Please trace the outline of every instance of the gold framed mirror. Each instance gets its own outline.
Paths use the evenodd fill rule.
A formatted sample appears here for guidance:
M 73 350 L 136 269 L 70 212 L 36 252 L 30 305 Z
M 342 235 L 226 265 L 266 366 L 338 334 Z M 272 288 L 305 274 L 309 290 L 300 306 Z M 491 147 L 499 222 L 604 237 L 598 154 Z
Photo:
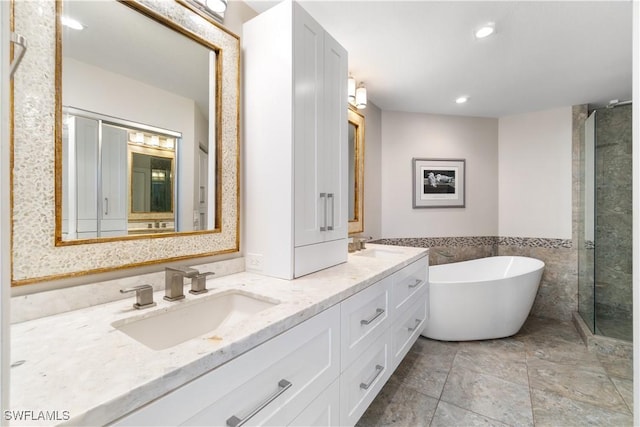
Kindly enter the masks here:
M 349 222 L 349 234 L 356 234 L 364 232 L 364 157 L 365 135 L 365 117 L 350 107 L 348 111 L 348 146 L 349 178 L 348 182 L 349 196 L 348 214 Z
M 172 1 L 43 1 L 29 2 L 12 1 L 12 27 L 29 40 L 29 51 L 13 81 L 12 136 L 13 167 L 12 196 L 13 286 L 170 261 L 235 252 L 239 250 L 239 70 L 240 50 L 239 37 L 181 3 Z M 166 219 L 166 224 L 129 232 L 129 222 L 142 219 L 131 208 L 130 157 L 125 147 L 121 168 L 125 171 L 117 179 L 125 184 L 117 202 L 99 197 L 104 190 L 96 186 L 97 212 L 114 211 L 119 203 L 127 218 L 117 234 L 63 239 L 64 193 L 68 185 L 63 178 L 65 171 L 77 177 L 78 171 L 69 171 L 72 162 L 65 162 L 63 107 L 81 109 L 135 123 L 143 128 L 154 127 L 175 130 L 180 134 L 171 166 L 155 167 L 156 182 L 164 204 L 176 213 L 175 222 L 191 226 L 177 225 L 173 231 L 166 214 L 155 214 L 154 220 Z M 68 65 L 64 66 L 65 37 L 61 20 L 66 10 L 87 6 L 95 12 L 99 7 L 123 10 L 127 17 L 110 18 L 104 8 L 97 13 L 107 25 L 119 31 L 126 27 L 139 28 L 143 25 L 173 34 L 178 39 L 205 52 L 203 58 L 187 67 L 181 54 L 185 49 L 168 49 L 166 43 L 154 44 L 154 37 L 144 37 L 142 45 L 146 51 L 137 51 L 140 61 L 129 58 L 116 61 L 109 50 L 100 47 L 84 49 L 104 56 L 87 60 L 79 67 L 73 61 L 81 62 L 78 57 L 71 58 Z M 205 118 L 196 119 L 208 123 L 195 130 L 197 123 L 185 126 L 167 126 L 150 112 L 163 106 L 157 98 L 144 95 L 131 84 L 128 92 L 117 91 L 109 78 L 136 80 L 136 76 L 121 69 L 98 69 L 99 62 L 130 62 L 127 67 L 140 70 L 150 78 L 142 84 L 186 98 L 176 82 L 191 81 L 192 69 L 205 62 L 207 69 L 197 71 L 206 78 L 205 107 L 200 99 L 190 99 L 192 109 Z M 96 86 L 98 90 L 79 103 L 81 87 L 75 87 L 71 97 L 66 96 L 64 69 L 72 70 L 73 66 L 95 71 L 71 76 L 76 82 Z M 195 173 L 179 177 L 182 171 L 205 169 L 200 182 Z M 152 60 L 163 51 L 172 52 L 173 59 Z M 110 41 L 119 50 L 131 49 L 135 43 L 115 43 Z M 106 108 L 107 103 L 119 99 L 122 109 Z M 200 200 L 210 200 L 210 209 L 202 212 Z M 166 76 L 151 76 L 153 70 L 162 71 Z M 91 180 L 102 179 L 92 170 Z M 184 150 L 189 132 L 189 152 Z M 87 30 L 98 30 L 95 21 Z M 168 111 L 164 116 L 176 116 L 175 111 Z M 98 35 L 97 39 L 103 41 L 110 36 Z M 88 78 L 100 76 L 97 84 Z M 181 212 L 186 199 L 191 203 Z

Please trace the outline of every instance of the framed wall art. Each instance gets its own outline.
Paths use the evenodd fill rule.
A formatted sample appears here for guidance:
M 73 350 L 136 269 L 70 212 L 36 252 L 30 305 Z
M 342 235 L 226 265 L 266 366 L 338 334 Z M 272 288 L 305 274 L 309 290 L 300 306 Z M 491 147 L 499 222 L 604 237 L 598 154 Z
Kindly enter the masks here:
M 435 159 L 413 158 L 413 208 L 465 208 L 465 159 Z

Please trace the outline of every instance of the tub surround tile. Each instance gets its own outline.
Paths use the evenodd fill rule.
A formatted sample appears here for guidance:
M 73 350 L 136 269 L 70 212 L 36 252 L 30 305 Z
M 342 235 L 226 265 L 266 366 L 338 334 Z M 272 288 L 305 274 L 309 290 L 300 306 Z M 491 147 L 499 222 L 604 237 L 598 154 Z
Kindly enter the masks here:
M 13 368 L 11 385 L 12 409 L 47 410 L 70 410 L 73 425 L 103 425 L 170 391 L 304 321 L 425 255 L 425 250 L 418 248 L 402 248 L 399 255 L 382 259 L 350 256 L 349 262 L 291 281 L 276 279 L 245 272 L 207 280 L 211 293 L 198 296 L 188 295 L 186 300 L 171 303 L 162 299 L 163 290 L 154 295 L 158 310 L 209 297 L 217 291 L 236 289 L 278 300 L 280 304 L 257 314 L 248 321 L 220 327 L 215 331 L 220 340 L 194 339 L 161 351 L 153 351 L 113 328 L 111 322 L 145 313 L 132 308 L 133 297 L 109 303 L 12 325 L 12 363 L 23 362 Z
M 506 246 L 499 246 L 498 254 L 510 256 L 525 256 L 540 259 L 545 263 L 545 268 L 534 304 L 531 311 L 532 316 L 543 317 L 566 321 L 571 320 L 572 314 L 578 308 L 577 253 L 574 249 L 558 248 Z
M 532 389 L 532 399 L 534 415 L 536 426 L 547 426 L 552 427 L 559 426 L 574 427 L 593 426 L 633 426 L 633 420 L 631 413 L 623 411 L 615 411 L 606 409 L 586 403 L 566 398 L 557 394 L 541 390 Z
M 392 245 L 398 245 L 430 248 L 430 265 L 437 265 L 499 255 L 518 256 L 527 256 L 542 260 L 546 266 L 531 314 L 535 316 L 563 320 L 571 320 L 572 312 L 578 309 L 578 292 L 577 251 L 570 239 L 535 238 L 492 236 L 480 236 L 478 237 L 433 237 L 411 238 L 389 238 L 381 239 L 376 242 Z

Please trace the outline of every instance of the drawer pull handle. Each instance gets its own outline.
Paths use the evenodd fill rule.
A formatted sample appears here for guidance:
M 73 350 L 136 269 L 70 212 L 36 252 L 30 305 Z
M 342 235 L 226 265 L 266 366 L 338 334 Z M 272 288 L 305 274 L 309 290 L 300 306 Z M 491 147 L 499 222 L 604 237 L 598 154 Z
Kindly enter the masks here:
M 292 383 L 286 380 L 287 379 L 283 379 L 278 382 L 279 390 L 269 397 L 255 409 L 243 419 L 241 419 L 234 415 L 226 420 L 226 425 L 230 427 L 239 427 L 243 425 L 267 406 L 292 386 Z
M 327 193 L 320 193 L 320 200 L 324 200 L 323 205 L 323 225 L 320 227 L 320 231 L 327 231 Z
M 415 288 L 419 286 L 423 283 L 423 280 L 417 279 L 416 279 L 414 284 L 412 284 L 408 285 L 408 288 L 411 289 Z
M 408 331 L 411 332 L 415 331 L 420 324 L 421 324 L 422 320 L 420 319 L 415 319 L 415 326 L 413 327 L 408 328 Z
M 369 319 L 360 321 L 361 325 L 368 325 L 371 323 L 385 312 L 385 310 L 383 309 L 378 308 L 376 309 L 376 313 L 374 316 Z
M 360 386 L 361 389 L 366 390 L 371 386 L 382 372 L 384 369 L 384 367 L 380 365 L 376 365 L 375 370 L 376 368 L 376 372 L 372 379 L 367 383 L 361 383 Z

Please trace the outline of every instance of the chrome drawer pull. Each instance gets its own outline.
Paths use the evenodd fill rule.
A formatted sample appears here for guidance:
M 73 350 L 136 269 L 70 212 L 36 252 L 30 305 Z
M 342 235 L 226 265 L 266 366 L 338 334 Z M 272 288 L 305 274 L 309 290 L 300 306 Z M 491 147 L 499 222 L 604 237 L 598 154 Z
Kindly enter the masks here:
M 327 194 L 325 193 L 320 193 L 320 197 L 321 201 L 322 199 L 324 200 L 323 209 L 324 214 L 323 217 L 323 223 L 324 225 L 320 227 L 320 231 L 327 231 Z
M 412 285 L 408 285 L 408 288 L 411 289 L 415 288 L 422 284 L 424 280 L 416 279 L 414 284 Z
M 411 332 L 415 331 L 422 321 L 423 320 L 417 319 L 415 319 L 415 326 L 411 328 L 408 328 L 408 331 Z
M 368 325 L 371 323 L 377 318 L 382 315 L 385 311 L 384 309 L 377 308 L 376 310 L 376 314 L 371 318 L 367 320 L 362 320 L 360 321 L 361 325 Z
M 380 365 L 376 365 L 375 370 L 376 368 L 376 372 L 372 379 L 367 383 L 362 383 L 360 384 L 360 388 L 366 390 L 371 386 L 382 372 L 384 369 L 384 367 Z
M 267 406 L 292 386 L 292 383 L 286 380 L 287 379 L 283 379 L 278 382 L 279 390 L 269 397 L 255 409 L 243 419 L 241 419 L 234 415 L 226 420 L 226 425 L 230 427 L 239 427 L 243 425 Z
M 335 220 L 334 215 L 334 194 L 332 193 L 328 193 L 327 196 L 328 200 L 329 198 L 331 202 L 331 225 L 327 227 L 327 230 L 332 231 L 334 230 L 334 225 Z

